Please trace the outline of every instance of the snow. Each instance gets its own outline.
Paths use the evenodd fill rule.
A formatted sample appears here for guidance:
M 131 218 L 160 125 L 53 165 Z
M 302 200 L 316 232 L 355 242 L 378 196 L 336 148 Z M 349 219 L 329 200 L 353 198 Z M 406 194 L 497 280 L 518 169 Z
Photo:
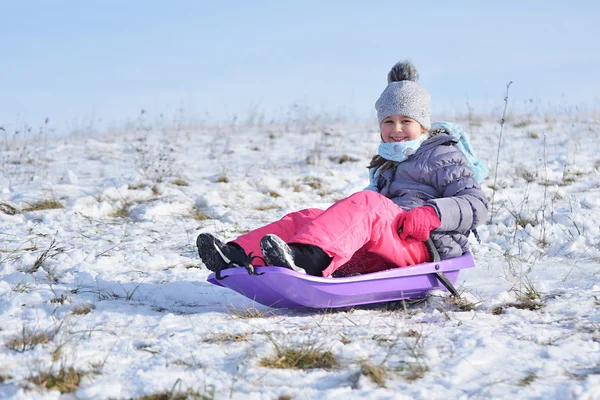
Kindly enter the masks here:
M 442 399 L 491 398 L 600 399 L 600 158 L 599 153 L 600 117 L 570 113 L 563 116 L 527 116 L 528 123 L 505 123 L 499 162 L 495 165 L 501 126 L 495 121 L 460 121 L 470 133 L 476 152 L 489 163 L 491 174 L 482 184 L 493 206 L 490 221 L 479 229 L 482 243 L 472 242 L 477 267 L 460 272 L 461 302 L 451 299 L 446 292 L 435 291 L 425 301 L 330 310 L 274 310 L 205 281 L 209 273 L 199 261 L 194 244 L 197 234 L 208 231 L 228 240 L 298 209 L 326 206 L 367 186 L 367 164 L 377 148 L 379 135 L 373 128 L 341 122 L 329 125 L 300 121 L 297 125 L 196 127 L 192 129 L 146 129 L 102 134 L 94 137 L 38 138 L 16 141 L 7 136 L 1 145 L 0 206 L 0 398 L 77 399 L 134 398 L 165 393 L 236 399 L 327 399 L 331 398 Z M 268 368 L 260 361 L 275 355 L 278 349 L 313 349 L 331 352 L 338 365 L 331 369 Z M 72 367 L 85 374 L 72 396 L 29 381 L 41 372 L 56 371 Z M 23 348 L 9 344 L 16 338 L 31 337 L 35 333 L 48 335 L 48 341 Z M 65 208 L 23 211 L 43 200 L 57 200 Z M 383 370 L 382 386 L 366 372 L 365 365 Z M 356 161 L 339 162 L 342 156 Z

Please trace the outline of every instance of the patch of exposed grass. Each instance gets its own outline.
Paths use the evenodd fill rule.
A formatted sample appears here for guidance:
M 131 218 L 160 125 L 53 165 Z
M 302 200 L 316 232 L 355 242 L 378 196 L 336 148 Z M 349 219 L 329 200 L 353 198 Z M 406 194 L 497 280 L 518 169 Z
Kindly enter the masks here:
M 534 182 L 537 178 L 537 173 L 535 172 L 531 172 L 527 170 L 521 170 L 520 173 L 521 178 L 525 180 L 526 182 L 530 183 Z
M 494 315 L 498 315 L 503 314 L 506 308 L 512 308 L 528 310 L 533 311 L 538 310 L 544 307 L 544 304 L 538 301 L 526 300 L 527 301 L 515 302 L 509 302 L 493 308 L 491 312 Z
M 70 299 L 69 298 L 63 294 L 59 295 L 61 296 L 56 296 L 50 300 L 50 303 L 59 304 L 63 304 Z
M 198 400 L 210 400 L 215 399 L 215 393 L 214 388 L 207 394 L 202 394 L 190 388 L 186 391 L 181 391 L 177 392 L 171 391 L 166 391 L 147 395 L 137 398 L 137 400 L 191 400 L 189 399 Z
M 66 369 L 62 366 L 56 374 L 51 371 L 41 372 L 36 376 L 29 378 L 28 380 L 33 383 L 44 387 L 49 390 L 57 390 L 63 393 L 71 393 L 77 390 L 82 378 L 87 374 L 76 370 L 72 366 Z
M 30 292 L 32 287 L 30 283 L 26 283 L 20 282 L 11 287 L 12 290 L 18 293 L 26 293 Z
M 523 119 L 512 124 L 516 128 L 520 128 L 525 127 L 531 125 L 532 121 L 529 119 Z
M 21 211 L 26 212 L 37 211 L 53 209 L 61 209 L 65 207 L 61 203 L 54 199 L 47 199 L 49 200 L 44 200 L 33 203 L 28 203 L 28 206 Z
M 73 308 L 71 312 L 74 315 L 85 315 L 90 313 L 95 307 L 92 305 L 78 305 Z
M 538 378 L 537 374 L 534 373 L 536 372 L 530 371 L 526 376 L 519 381 L 518 385 L 521 386 L 527 386 L 529 385 Z
M 0 202 L 0 212 L 1 212 L 8 215 L 15 215 L 20 213 L 20 211 L 14 206 L 5 202 L 1 201 Z
M 189 186 L 190 186 L 188 182 L 185 180 L 181 178 L 178 178 L 170 182 L 174 185 L 182 187 Z
M 149 185 L 145 183 L 138 183 L 136 184 L 128 184 L 128 189 L 131 190 L 138 190 L 146 188 Z
M 222 174 L 217 177 L 215 181 L 218 183 L 227 183 L 229 182 L 229 178 L 225 175 Z
M 412 363 L 402 362 L 396 369 L 406 381 L 411 382 L 422 378 L 430 369 L 424 364 L 419 362 Z
M 453 296 L 447 299 L 449 301 L 461 311 L 468 312 L 466 311 L 471 311 L 475 309 L 478 303 L 474 303 L 467 300 L 462 296 L 456 297 Z
M 244 342 L 248 341 L 248 334 L 222 333 L 220 334 L 216 334 L 211 337 L 204 339 L 204 342 L 209 343 L 217 343 L 221 344 L 225 343 Z
M 212 219 L 210 216 L 194 208 L 193 208 L 190 213 L 191 216 L 194 220 L 201 221 Z
M 253 306 L 242 308 L 237 308 L 233 307 L 228 310 L 230 314 L 236 317 L 241 319 L 262 318 L 267 318 L 275 316 L 275 313 L 271 310 L 265 309 L 267 310 L 261 310 Z
M 319 178 L 310 176 L 306 176 L 302 181 L 302 183 L 316 190 L 322 189 L 323 185 L 323 180 Z
M 260 211 L 266 211 L 276 209 L 280 208 L 279 207 L 279 206 L 272 204 L 270 205 L 263 205 L 257 206 L 256 205 L 255 210 Z
M 331 351 L 324 351 L 311 345 L 290 345 L 285 347 L 275 346 L 277 352 L 272 356 L 264 358 L 260 361 L 260 365 L 268 368 L 291 369 L 302 369 L 302 370 L 318 368 L 327 369 L 332 369 L 338 366 L 337 362 Z
M 124 203 L 123 205 L 115 210 L 111 213 L 110 212 L 109 217 L 118 218 L 125 218 L 129 217 L 130 213 L 130 206 L 132 206 L 128 203 Z
M 2 384 L 7 381 L 12 379 L 13 378 L 12 376 L 8 374 L 6 375 L 0 374 L 0 384 Z
M 57 247 L 55 239 L 53 239 L 48 247 L 42 251 L 42 252 L 38 257 L 31 268 L 26 271 L 26 273 L 33 273 L 39 270 L 43 265 L 46 260 L 55 256 L 63 251 L 63 248 Z
M 343 156 L 337 157 L 334 156 L 330 157 L 330 161 L 340 164 L 342 164 L 348 162 L 359 162 L 360 160 L 361 159 L 344 154 Z
M 386 372 L 383 366 L 378 366 L 370 364 L 364 361 L 361 365 L 360 374 L 368 378 L 379 386 L 384 387 L 385 385 Z
M 20 334 L 15 336 L 8 340 L 5 344 L 9 349 L 19 352 L 23 352 L 27 350 L 33 349 L 37 345 L 51 342 L 53 336 L 45 332 L 34 332 L 30 330 L 24 328 Z
M 513 290 L 516 293 L 518 302 L 538 301 L 541 300 L 541 296 L 539 292 L 535 287 L 533 283 L 527 279 L 519 285 L 519 287 Z

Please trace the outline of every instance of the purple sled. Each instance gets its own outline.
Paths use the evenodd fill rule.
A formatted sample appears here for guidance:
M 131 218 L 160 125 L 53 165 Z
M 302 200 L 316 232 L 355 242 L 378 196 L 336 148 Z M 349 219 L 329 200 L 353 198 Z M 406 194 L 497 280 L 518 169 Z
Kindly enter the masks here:
M 454 285 L 461 269 L 470 268 L 475 266 L 472 254 L 468 252 L 460 257 L 356 276 L 340 278 L 325 278 L 306 275 L 281 267 L 256 267 L 256 272 L 261 275 L 249 275 L 244 268 L 232 268 L 221 271 L 222 280 L 217 280 L 213 272 L 207 279 L 210 283 L 231 289 L 261 304 L 276 308 L 335 308 L 424 297 L 432 289 L 445 289 L 436 274 L 441 272 Z

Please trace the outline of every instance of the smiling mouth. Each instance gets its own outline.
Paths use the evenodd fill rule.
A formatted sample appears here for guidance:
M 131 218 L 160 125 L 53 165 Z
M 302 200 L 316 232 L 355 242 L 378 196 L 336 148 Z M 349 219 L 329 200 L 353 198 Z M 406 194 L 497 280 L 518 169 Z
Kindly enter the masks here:
M 390 138 L 391 141 L 397 142 L 401 142 L 406 140 L 406 138 L 404 137 L 398 137 L 394 138 Z

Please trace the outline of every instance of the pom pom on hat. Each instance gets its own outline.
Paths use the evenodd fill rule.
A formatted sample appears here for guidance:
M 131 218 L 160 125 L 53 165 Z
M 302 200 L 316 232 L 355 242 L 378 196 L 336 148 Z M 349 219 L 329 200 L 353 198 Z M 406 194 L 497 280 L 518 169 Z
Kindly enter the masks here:
M 409 81 L 418 82 L 419 76 L 415 66 L 409 61 L 400 61 L 394 65 L 388 74 L 387 81 L 388 79 L 388 84 L 392 82 L 405 81 Z

